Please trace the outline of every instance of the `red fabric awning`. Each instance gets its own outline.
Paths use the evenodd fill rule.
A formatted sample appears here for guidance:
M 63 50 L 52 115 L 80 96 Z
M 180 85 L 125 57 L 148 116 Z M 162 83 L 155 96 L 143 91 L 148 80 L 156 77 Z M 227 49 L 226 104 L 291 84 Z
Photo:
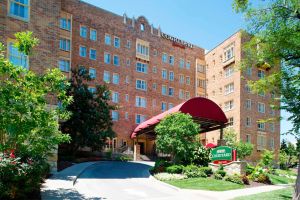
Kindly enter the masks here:
M 218 145 L 216 145 L 212 143 L 209 143 L 204 147 L 209 148 L 214 148 Z
M 224 113 L 220 107 L 215 103 L 209 99 L 200 97 L 196 97 L 178 105 L 169 110 L 151 118 L 140 124 L 136 127 L 131 135 L 131 139 L 135 137 L 145 129 L 152 127 L 159 123 L 163 118 L 169 114 L 179 112 L 189 114 L 200 123 L 201 128 L 202 132 L 206 132 L 205 129 L 210 130 L 211 127 L 215 125 L 223 125 L 227 123 L 227 119 Z

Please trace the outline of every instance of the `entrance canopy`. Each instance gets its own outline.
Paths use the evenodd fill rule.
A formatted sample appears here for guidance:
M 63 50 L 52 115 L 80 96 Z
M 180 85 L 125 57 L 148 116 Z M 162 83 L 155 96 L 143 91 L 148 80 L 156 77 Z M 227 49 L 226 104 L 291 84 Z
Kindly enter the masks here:
M 227 119 L 224 113 L 218 105 L 212 101 L 208 99 L 200 97 L 196 97 L 178 105 L 169 110 L 151 118 L 148 120 L 140 124 L 135 128 L 133 133 L 131 134 L 131 138 L 134 138 L 139 135 L 143 134 L 154 135 L 154 129 L 157 124 L 165 117 L 169 114 L 180 112 L 191 115 L 194 121 L 201 125 L 200 126 L 201 132 L 207 132 L 218 129 L 224 128 L 228 120 Z

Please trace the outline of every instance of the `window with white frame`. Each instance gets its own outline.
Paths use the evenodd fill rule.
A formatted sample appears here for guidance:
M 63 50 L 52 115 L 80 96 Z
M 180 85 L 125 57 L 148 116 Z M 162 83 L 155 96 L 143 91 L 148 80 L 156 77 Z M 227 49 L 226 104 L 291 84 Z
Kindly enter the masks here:
M 225 71 L 225 77 L 227 78 L 232 76 L 234 72 L 234 67 L 232 66 L 230 66 L 226 68 Z
M 258 135 L 257 136 L 257 150 L 264 150 L 266 147 L 266 136 L 261 134 L 260 134 Z
M 179 82 L 180 84 L 184 84 L 184 75 L 179 75 Z
M 126 62 L 127 67 L 130 67 L 131 63 L 131 60 L 128 58 L 127 57 Z
M 168 93 L 169 96 L 174 96 L 174 88 L 170 87 L 169 86 Z
M 146 98 L 138 96 L 136 96 L 136 107 L 139 107 L 146 108 Z
M 153 55 L 156 56 L 158 55 L 158 52 L 155 48 L 153 51 Z
M 155 90 L 157 89 L 157 84 L 155 83 L 152 84 L 152 89 Z
M 126 48 L 130 49 L 131 47 L 131 42 L 132 41 L 128 40 L 127 39 Z
M 235 46 L 231 45 L 230 46 L 224 49 L 224 62 L 234 57 L 234 47 Z
M 114 37 L 114 45 L 116 48 L 120 48 L 120 38 L 118 37 Z
M 184 91 L 185 90 L 179 89 L 179 99 L 184 99 L 185 96 Z
M 129 116 L 128 112 L 125 112 L 125 119 L 128 120 L 129 118 Z
M 110 73 L 108 71 L 104 71 L 103 77 L 103 81 L 107 83 L 111 82 L 110 81 Z
M 80 26 L 80 36 L 84 38 L 88 37 L 87 36 L 87 27 L 85 26 Z
M 113 64 L 116 66 L 120 66 L 120 60 L 118 55 L 114 55 L 113 58 Z
M 260 79 L 265 77 L 265 72 L 263 70 L 259 69 L 258 72 L 258 78 L 260 78 Z
M 163 69 L 162 70 L 162 79 L 167 79 L 167 70 Z
M 119 112 L 117 111 L 112 111 L 112 121 L 118 121 L 119 119 Z
M 96 88 L 94 87 L 89 87 L 88 89 L 90 93 L 95 94 L 96 92 Z
M 190 69 L 191 66 L 190 61 L 187 61 L 186 64 L 186 69 Z
M 170 55 L 169 58 L 169 63 L 170 65 L 174 65 L 174 56 Z
M 162 95 L 167 95 L 167 86 L 166 85 L 162 85 Z
M 95 41 L 97 40 L 97 30 L 93 29 L 90 29 L 90 40 Z
M 112 92 L 112 102 L 115 103 L 119 103 L 119 93 L 117 92 Z
M 60 18 L 60 28 L 66 30 L 70 31 L 71 29 L 71 20 L 66 18 Z
M 20 66 L 26 69 L 30 68 L 29 67 L 29 60 L 28 56 L 18 50 L 19 49 L 15 47 L 13 42 L 9 42 L 8 45 L 8 58 L 11 63 L 17 66 Z
M 234 119 L 235 118 L 231 117 L 229 118 L 228 119 L 228 127 L 232 127 L 234 124 Z
M 191 92 L 187 91 L 185 93 L 185 99 L 188 100 L 190 99 L 190 93 Z
M 252 103 L 251 99 L 247 99 L 245 103 L 245 105 L 246 109 L 251 110 Z
M 205 66 L 203 65 L 197 64 L 197 72 L 204 73 L 205 71 Z
M 162 53 L 162 61 L 163 63 L 167 63 L 167 59 L 168 55 L 166 53 Z
M 96 50 L 94 49 L 90 49 L 90 59 L 95 60 L 96 60 L 97 54 Z
M 263 103 L 258 102 L 258 112 L 261 113 L 265 113 L 265 104 Z
M 29 17 L 30 10 L 29 12 L 30 6 L 30 0 L 9 0 L 9 16 L 11 16 L 22 20 L 29 21 Z
M 274 150 L 274 138 L 270 138 L 270 149 L 273 150 Z
M 70 72 L 70 61 L 65 59 L 59 59 L 59 69 L 64 72 Z
M 251 135 L 250 134 L 246 134 L 246 141 L 247 143 L 251 143 Z
M 231 84 L 225 85 L 225 95 L 229 94 L 234 92 L 234 83 L 229 83 Z
M 87 50 L 85 46 L 80 46 L 79 55 L 82 57 L 86 57 L 87 53 Z
M 127 74 L 125 80 L 126 85 L 127 84 L 131 83 L 130 82 L 130 78 Z
M 111 56 L 110 53 L 105 52 L 104 55 L 104 63 L 109 64 L 110 64 L 111 60 Z
M 246 69 L 246 73 L 248 76 L 252 76 L 252 67 L 247 67 Z
M 109 34 L 105 34 L 105 44 L 107 45 L 111 45 L 111 36 Z
M 135 120 L 136 124 L 139 124 L 145 121 L 146 120 L 146 116 L 145 115 L 137 114 L 135 116 Z
M 137 62 L 136 65 L 136 71 L 139 72 L 143 73 L 147 73 L 148 69 L 148 65 L 145 63 Z
M 188 76 L 186 76 L 186 84 L 189 85 L 190 85 L 190 77 Z
M 153 66 L 152 71 L 153 73 L 157 73 L 157 67 L 155 66 Z
M 197 79 L 197 87 L 204 88 L 206 87 L 206 81 L 202 79 Z
M 71 43 L 70 45 L 70 40 L 69 39 L 61 38 L 60 39 L 59 48 L 62 50 L 66 51 L 70 51 L 70 50 L 71 46 L 70 48 Z
M 125 96 L 125 101 L 128 102 L 129 102 L 129 95 L 127 93 Z
M 174 81 L 174 72 L 173 71 L 169 71 L 169 79 L 170 81 Z
M 139 39 L 137 39 L 136 49 L 136 53 L 137 57 L 141 58 L 145 60 L 149 60 L 149 42 L 144 41 Z
M 269 127 L 270 125 L 270 130 L 271 132 L 275 132 L 275 123 L 274 122 L 270 122 Z
M 185 61 L 183 60 L 185 59 L 180 58 L 179 65 L 180 68 L 184 68 Z
M 251 89 L 247 83 L 245 86 L 245 91 L 246 89 L 247 93 L 251 93 Z
M 258 126 L 258 130 L 265 130 L 265 123 L 263 122 L 258 122 L 257 125 Z
M 252 123 L 251 121 L 251 117 L 246 117 L 246 125 L 247 127 L 251 127 Z
M 96 77 L 96 70 L 93 68 L 89 68 L 89 75 L 91 79 L 95 79 Z
M 119 84 L 119 74 L 115 73 L 113 73 L 113 78 L 112 83 L 115 84 Z
M 137 79 L 136 80 L 136 89 L 142 90 L 146 91 L 147 89 L 147 84 L 145 80 Z
M 162 102 L 161 104 L 161 108 L 162 112 L 166 111 L 167 109 L 167 103 L 166 102 Z
M 224 107 L 224 111 L 229 111 L 233 109 L 234 107 L 234 101 L 232 100 L 225 102 Z

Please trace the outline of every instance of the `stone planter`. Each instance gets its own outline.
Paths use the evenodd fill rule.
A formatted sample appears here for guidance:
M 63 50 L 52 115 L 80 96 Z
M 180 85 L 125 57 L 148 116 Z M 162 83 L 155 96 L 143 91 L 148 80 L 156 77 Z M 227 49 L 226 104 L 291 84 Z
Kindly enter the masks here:
M 247 162 L 243 161 L 234 161 L 228 164 L 223 164 L 224 170 L 224 172 L 225 170 L 227 175 L 232 175 L 236 174 L 241 175 L 245 174 L 245 173 Z M 220 165 L 212 163 L 209 163 L 209 167 L 211 167 L 214 173 L 218 169 Z

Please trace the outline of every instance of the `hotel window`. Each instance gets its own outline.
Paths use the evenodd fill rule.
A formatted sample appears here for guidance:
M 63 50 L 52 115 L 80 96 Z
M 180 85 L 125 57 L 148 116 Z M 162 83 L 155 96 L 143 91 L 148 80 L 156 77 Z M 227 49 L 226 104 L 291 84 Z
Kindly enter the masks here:
M 105 34 L 105 44 L 107 45 L 111 45 L 111 36 L 107 34 Z
M 186 76 L 186 84 L 189 85 L 190 85 L 190 77 L 188 76 Z
M 119 93 L 117 92 L 112 92 L 112 102 L 115 103 L 119 103 Z
M 246 73 L 248 76 L 252 76 L 252 67 L 247 67 L 246 69 Z
M 251 135 L 247 134 L 246 137 L 246 141 L 247 143 L 251 143 Z
M 184 75 L 179 75 L 179 82 L 180 84 L 184 84 Z
M 155 48 L 153 51 L 153 55 L 156 56 L 158 55 L 158 52 Z
M 128 40 L 127 39 L 126 48 L 130 49 L 131 47 L 131 42 L 132 41 Z
M 114 55 L 113 58 L 113 64 L 116 66 L 120 66 L 120 62 L 119 57 L 118 55 Z
M 136 71 L 139 72 L 143 73 L 147 73 L 148 69 L 148 65 L 144 63 L 138 62 L 136 64 Z
M 158 84 L 154 83 L 152 85 L 153 90 L 156 90 L 157 89 L 157 85 Z
M 225 77 L 227 78 L 233 75 L 234 71 L 234 67 L 232 66 L 230 66 L 226 68 L 225 71 Z
M 185 59 L 180 58 L 179 65 L 180 68 L 184 68 L 185 61 L 183 60 Z
M 225 95 L 227 95 L 234 92 L 234 83 L 231 83 L 225 86 Z
M 60 28 L 66 30 L 70 31 L 71 29 L 71 20 L 66 18 L 60 18 Z
M 129 102 L 129 95 L 127 93 L 125 96 L 125 101 L 128 102 Z
M 274 150 L 274 138 L 270 138 L 270 149 L 273 150 Z
M 170 96 L 174 96 L 174 88 L 170 87 L 169 86 L 168 95 Z
M 119 84 L 119 74 L 115 73 L 113 73 L 113 78 L 112 83 L 115 84 Z
M 167 109 L 167 103 L 166 102 L 162 102 L 161 104 L 161 108 L 162 112 L 166 111 Z
M 130 78 L 127 74 L 125 80 L 126 85 L 127 84 L 131 83 L 130 82 Z
M 174 56 L 170 55 L 169 58 L 169 63 L 170 65 L 174 65 Z
M 29 18 L 30 0 L 9 0 L 9 16 L 11 16 L 22 20 L 29 21 Z
M 156 99 L 153 99 L 152 102 L 152 107 L 155 108 L 156 106 Z
M 136 89 L 142 90 L 146 91 L 147 89 L 147 84 L 145 80 L 137 79 L 136 82 Z
M 59 46 L 61 50 L 68 51 L 70 51 L 70 40 L 68 39 L 61 38 L 60 40 L 60 44 L 59 45 L 61 46 Z
M 96 92 L 96 88 L 94 87 L 89 87 L 88 89 L 90 93 L 95 94 Z
M 145 30 L 145 26 L 142 22 L 140 25 L 140 29 L 143 33 Z
M 205 66 L 203 65 L 197 64 L 197 72 L 204 73 L 205 71 Z
M 186 63 L 186 69 L 190 69 L 191 64 L 190 63 L 188 60 Z
M 93 29 L 90 29 L 90 40 L 95 41 L 97 40 L 97 30 Z
M 264 71 L 259 69 L 258 72 L 258 78 L 260 79 L 265 77 L 265 72 Z
M 263 122 L 258 122 L 257 125 L 258 126 L 258 130 L 265 130 L 265 123 Z
M 145 121 L 146 120 L 146 116 L 145 115 L 137 114 L 136 113 L 135 120 L 136 124 L 139 124 Z
M 157 67 L 155 66 L 153 66 L 152 71 L 153 73 L 157 73 Z
M 70 61 L 69 60 L 61 59 L 59 61 L 59 69 L 64 72 L 70 72 Z
M 120 38 L 118 37 L 114 37 L 114 45 L 116 48 L 120 48 Z
M 251 127 L 252 124 L 251 119 L 250 117 L 246 117 L 246 125 L 247 127 Z
M 271 132 L 275 132 L 275 124 L 276 123 L 272 122 L 268 125 L 270 125 L 270 130 Z
M 251 99 L 247 99 L 245 103 L 245 105 L 246 109 L 251 110 L 252 103 Z
M 265 104 L 263 103 L 258 102 L 258 112 L 261 113 L 265 113 Z
M 131 61 L 128 57 L 126 60 L 126 63 L 127 67 L 130 67 Z
M 18 50 L 19 49 L 15 47 L 13 42 L 9 42 L 8 45 L 8 57 L 10 62 L 15 65 L 20 66 L 26 69 L 30 68 L 29 67 L 29 60 L 28 56 L 27 56 L 23 53 Z
M 110 81 L 110 73 L 108 71 L 104 71 L 103 77 L 103 81 L 107 83 L 111 82 Z
M 85 26 L 80 26 L 80 36 L 84 38 L 88 37 L 87 36 L 87 27 Z
M 136 107 L 139 107 L 146 108 L 146 99 L 143 97 L 136 96 Z
M 232 100 L 225 102 L 224 106 L 224 110 L 227 111 L 229 111 L 233 109 L 234 107 L 234 101 Z
M 110 64 L 111 60 L 110 62 L 111 57 L 110 53 L 106 53 L 105 51 L 104 56 L 104 63 L 109 64 Z
M 97 53 L 95 49 L 90 49 L 90 59 L 95 60 L 96 60 Z
M 162 72 L 162 79 L 167 79 L 167 70 L 163 69 Z
M 86 47 L 84 46 L 80 46 L 79 56 L 80 55 L 82 57 L 86 57 L 86 53 L 87 55 L 86 51 Z
M 188 100 L 190 99 L 190 93 L 191 92 L 187 91 L 185 93 L 185 99 Z
M 170 81 L 174 81 L 174 72 L 173 71 L 169 71 L 169 79 Z
M 91 79 L 95 79 L 96 77 L 96 70 L 93 68 L 89 68 L 89 75 Z
M 245 86 L 245 90 L 249 93 L 251 93 L 251 89 L 247 83 Z
M 232 45 L 230 46 L 225 49 L 224 50 L 224 60 L 225 58 L 224 62 L 234 57 L 234 46 Z
M 206 81 L 202 79 L 197 79 L 197 87 L 204 88 L 205 88 L 206 84 Z
M 129 116 L 128 112 L 125 112 L 125 119 L 128 120 L 129 118 Z M 128 145 L 123 145 L 126 146 Z
M 118 121 L 119 119 L 119 112 L 117 111 L 112 111 L 112 121 Z
M 179 99 L 184 99 L 184 97 L 185 95 L 183 90 L 181 89 L 179 89 Z
M 167 95 L 167 86 L 163 85 L 162 86 L 162 95 Z
M 163 53 L 162 56 L 162 61 L 163 63 L 167 63 L 167 57 L 168 57 L 166 53 Z
M 170 104 L 169 102 L 168 109 L 172 109 L 174 106 L 171 102 Z
M 141 59 L 144 60 L 149 61 L 149 42 L 144 41 L 139 39 L 137 39 L 136 42 L 136 57 Z
M 228 120 L 228 127 L 232 127 L 234 124 L 234 118 L 232 117 L 231 116 Z
M 266 146 L 266 136 L 264 135 L 259 134 L 258 136 L 257 134 L 257 150 L 264 150 Z

